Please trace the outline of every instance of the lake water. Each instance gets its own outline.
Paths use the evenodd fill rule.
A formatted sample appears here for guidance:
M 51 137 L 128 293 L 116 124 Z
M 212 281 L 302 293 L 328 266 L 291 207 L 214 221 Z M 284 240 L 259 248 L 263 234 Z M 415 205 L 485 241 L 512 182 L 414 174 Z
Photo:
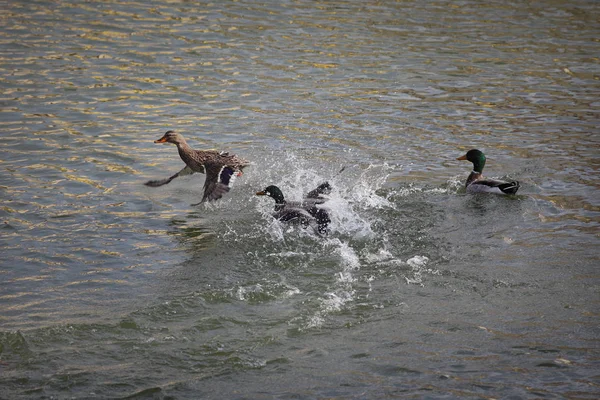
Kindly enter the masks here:
M 0 398 L 314 399 L 415 398 L 596 398 L 600 396 L 600 241 L 600 60 L 600 3 L 593 1 L 261 1 L 190 2 L 186 1 L 22 1 L 2 2 L 0 40 L 1 134 L 0 173 Z M 194 148 L 228 150 L 254 162 L 222 201 L 191 207 L 202 198 L 203 175 L 186 176 L 158 189 L 142 185 L 147 180 L 168 177 L 183 166 L 174 146 L 153 144 L 169 128 L 181 132 Z M 275 183 L 293 200 L 327 179 L 331 184 L 331 232 L 325 239 L 299 227 L 282 226 L 271 217 L 273 202 L 253 193 Z M 472 165 L 455 159 L 474 147 L 487 153 L 486 176 L 521 181 L 519 196 L 466 195 L 463 185 Z

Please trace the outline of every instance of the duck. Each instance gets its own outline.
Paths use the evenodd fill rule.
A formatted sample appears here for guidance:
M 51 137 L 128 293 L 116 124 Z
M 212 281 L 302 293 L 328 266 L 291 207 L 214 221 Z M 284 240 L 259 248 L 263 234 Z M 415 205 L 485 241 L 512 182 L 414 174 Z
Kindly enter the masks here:
M 275 205 L 273 217 L 279 221 L 300 224 L 305 227 L 309 226 L 312 221 L 316 222 L 317 228 L 317 232 L 322 235 L 328 234 L 328 226 L 331 221 L 327 210 L 318 206 L 328 201 L 324 195 L 330 194 L 331 188 L 330 183 L 326 182 L 309 192 L 303 200 L 299 202 L 287 202 L 280 188 L 274 185 L 267 186 L 264 190 L 256 192 L 256 196 L 269 196 L 275 200 Z
M 506 195 L 515 195 L 520 186 L 519 181 L 512 181 L 508 182 L 491 179 L 483 177 L 482 172 L 486 162 L 486 158 L 483 152 L 477 149 L 471 149 L 464 155 L 456 159 L 459 160 L 467 160 L 473 163 L 473 170 L 468 177 L 465 185 L 467 192 L 474 193 L 479 193 L 483 192 L 488 193 L 492 193 Z
M 197 173 L 202 173 L 206 174 L 203 196 L 201 202 L 191 205 L 196 206 L 204 202 L 214 201 L 220 199 L 225 193 L 229 192 L 235 178 L 242 175 L 242 170 L 251 163 L 246 160 L 241 158 L 236 155 L 221 151 L 213 150 L 195 150 L 190 147 L 182 135 L 172 130 L 168 130 L 161 138 L 154 141 L 154 143 L 170 143 L 176 145 L 180 156 L 186 165 L 183 169 L 168 178 L 157 180 L 146 181 L 145 185 L 152 187 L 158 187 L 169 183 L 176 178 Z

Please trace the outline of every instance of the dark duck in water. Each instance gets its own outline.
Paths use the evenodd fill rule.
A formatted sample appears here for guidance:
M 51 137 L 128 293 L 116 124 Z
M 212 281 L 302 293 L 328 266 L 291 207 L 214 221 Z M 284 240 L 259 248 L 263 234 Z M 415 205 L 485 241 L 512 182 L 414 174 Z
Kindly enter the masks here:
M 170 130 L 165 133 L 161 138 L 155 141 L 155 143 L 171 143 L 176 145 L 180 156 L 186 165 L 183 169 L 168 178 L 160 180 L 152 180 L 145 183 L 146 186 L 157 187 L 170 183 L 175 178 L 196 173 L 205 173 L 206 177 L 204 185 L 204 193 L 201 202 L 191 205 L 197 205 L 206 201 L 212 201 L 220 199 L 223 195 L 229 191 L 235 177 L 241 175 L 243 168 L 250 164 L 249 162 L 235 155 L 214 150 L 195 150 L 190 147 L 182 135 Z
M 485 178 L 483 177 L 482 172 L 485 165 L 486 159 L 485 155 L 479 150 L 473 149 L 469 151 L 464 155 L 456 159 L 459 160 L 467 160 L 473 163 L 473 170 L 468 177 L 466 183 L 466 188 L 467 192 L 476 193 L 491 193 L 507 195 L 515 195 L 520 186 L 518 181 L 507 182 Z
M 262 191 L 257 192 L 256 195 L 261 196 L 269 196 L 275 200 L 275 212 L 272 216 L 281 222 L 295 223 L 300 224 L 305 227 L 309 226 L 311 222 L 315 222 L 317 226 L 317 232 L 324 235 L 328 233 L 328 224 L 332 222 L 326 209 L 319 207 L 328 199 L 322 195 L 330 194 L 331 188 L 329 183 L 325 182 L 307 194 L 306 198 L 299 202 L 292 202 L 286 201 L 282 192 L 278 187 L 273 185 L 269 186 Z

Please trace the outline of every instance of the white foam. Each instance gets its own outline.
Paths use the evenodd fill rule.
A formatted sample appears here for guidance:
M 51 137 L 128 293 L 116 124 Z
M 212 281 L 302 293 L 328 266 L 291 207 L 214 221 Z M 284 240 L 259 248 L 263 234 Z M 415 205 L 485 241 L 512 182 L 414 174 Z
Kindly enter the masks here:
M 444 187 L 422 187 L 416 186 L 411 183 L 407 187 L 399 188 L 393 190 L 393 195 L 401 197 L 407 197 L 411 196 L 415 194 L 443 194 L 451 192 L 456 192 L 462 185 L 462 183 L 455 181 L 448 181 Z
M 385 261 L 389 261 L 394 259 L 394 257 L 391 252 L 386 249 L 379 249 L 377 253 L 369 253 L 365 255 L 365 260 L 366 262 L 371 264 L 376 263 L 380 263 Z
M 333 312 L 337 312 L 341 310 L 346 303 L 354 300 L 355 291 L 348 291 L 338 290 L 340 291 L 325 293 L 325 297 L 322 301 L 323 309 L 322 311 L 326 313 Z
M 357 281 L 349 271 L 342 271 L 338 273 L 337 280 L 340 283 L 345 284 L 349 284 L 353 283 Z
M 308 255 L 308 253 L 292 251 L 282 251 L 284 252 L 276 253 L 271 253 L 266 255 L 269 257 L 284 258 L 288 258 L 304 256 Z
M 249 287 L 245 287 L 239 286 L 236 293 L 237 296 L 236 296 L 238 300 L 245 301 L 248 299 L 248 294 L 259 293 L 263 292 L 263 288 L 261 284 L 257 284 Z
M 289 298 L 293 296 L 301 293 L 300 289 L 296 287 L 290 287 L 290 289 L 289 289 L 282 294 L 282 298 Z
M 322 326 L 325 321 L 323 317 L 319 314 L 318 314 L 311 316 L 307 322 L 304 327 L 304 329 L 318 328 Z
M 405 281 L 409 284 L 414 284 L 423 285 L 423 274 L 440 275 L 440 271 L 435 269 L 425 268 L 429 261 L 429 257 L 417 255 L 409 259 L 405 262 L 411 267 L 412 276 L 404 275 Z
M 429 258 L 425 256 L 423 256 L 417 255 L 407 260 L 407 264 L 415 269 L 417 269 L 425 265 L 426 265 L 429 260 Z

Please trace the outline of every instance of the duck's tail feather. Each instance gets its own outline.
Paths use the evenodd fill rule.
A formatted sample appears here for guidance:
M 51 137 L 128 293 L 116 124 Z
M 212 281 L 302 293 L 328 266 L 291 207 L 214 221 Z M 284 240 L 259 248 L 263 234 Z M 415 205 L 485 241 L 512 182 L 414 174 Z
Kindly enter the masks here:
M 503 193 L 512 195 L 516 194 L 516 193 L 520 187 L 520 185 L 518 181 L 511 181 L 513 182 L 509 182 L 498 185 L 498 187 Z

